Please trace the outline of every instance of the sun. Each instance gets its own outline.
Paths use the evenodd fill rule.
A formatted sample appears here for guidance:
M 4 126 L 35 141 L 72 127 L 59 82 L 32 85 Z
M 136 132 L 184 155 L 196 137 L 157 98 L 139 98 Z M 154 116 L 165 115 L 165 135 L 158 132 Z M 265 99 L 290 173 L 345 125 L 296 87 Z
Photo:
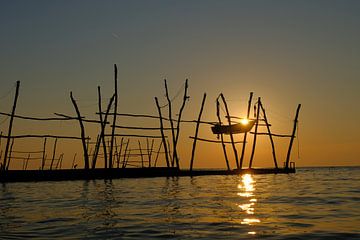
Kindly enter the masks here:
M 244 118 L 240 120 L 240 122 L 242 125 L 246 125 L 249 124 L 249 120 L 246 118 Z

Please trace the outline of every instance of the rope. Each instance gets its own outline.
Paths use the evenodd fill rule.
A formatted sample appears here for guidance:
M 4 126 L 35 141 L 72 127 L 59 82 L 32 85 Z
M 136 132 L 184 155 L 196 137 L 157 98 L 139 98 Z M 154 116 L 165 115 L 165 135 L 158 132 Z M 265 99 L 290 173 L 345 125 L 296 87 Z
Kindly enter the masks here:
M 297 138 L 298 152 L 298 159 L 300 159 L 300 147 L 299 132 L 299 121 L 297 124 L 297 131 L 296 135 L 297 133 Z
M 16 84 L 13 84 L 13 85 L 10 90 L 5 93 L 4 95 L 0 96 L 0 99 L 2 99 L 8 96 L 13 90 L 16 86 Z
M 182 91 L 182 89 L 185 85 L 185 83 L 183 83 L 178 89 L 175 95 L 175 96 L 170 99 L 170 103 L 171 103 L 176 99 L 177 99 Z M 162 106 L 159 107 L 162 108 L 163 108 L 168 106 L 170 104 L 168 103 Z M 165 96 L 166 98 L 166 95 Z

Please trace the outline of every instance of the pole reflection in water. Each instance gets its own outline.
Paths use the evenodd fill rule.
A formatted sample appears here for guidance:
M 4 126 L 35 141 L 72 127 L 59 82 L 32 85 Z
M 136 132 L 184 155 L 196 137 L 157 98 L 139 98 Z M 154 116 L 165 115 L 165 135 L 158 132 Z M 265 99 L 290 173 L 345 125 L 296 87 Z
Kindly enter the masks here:
M 242 203 L 237 206 L 249 216 L 245 218 L 241 221 L 241 224 L 249 225 L 253 225 L 260 222 L 260 219 L 255 218 L 254 215 L 255 209 L 255 205 L 257 201 L 255 194 L 254 196 L 255 188 L 255 182 L 253 179 L 251 174 L 246 174 L 242 175 L 241 183 L 239 184 L 238 185 L 238 189 L 241 191 L 237 193 L 242 199 Z M 257 234 L 256 233 L 255 231 L 249 231 L 248 234 L 253 235 Z

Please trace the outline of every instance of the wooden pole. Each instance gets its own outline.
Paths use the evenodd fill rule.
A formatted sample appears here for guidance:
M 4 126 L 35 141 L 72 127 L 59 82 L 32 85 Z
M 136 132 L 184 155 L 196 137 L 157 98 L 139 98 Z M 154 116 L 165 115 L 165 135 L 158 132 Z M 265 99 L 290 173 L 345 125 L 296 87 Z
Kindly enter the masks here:
M 81 133 L 82 143 L 83 149 L 84 161 L 85 165 L 85 169 L 89 169 L 89 158 L 86 143 L 85 131 L 84 126 L 83 124 L 81 115 L 76 102 L 73 97 L 72 92 L 70 92 L 70 97 L 73 104 L 78 117 Z
M 56 150 L 57 142 L 58 139 L 56 137 L 54 144 L 52 158 L 50 166 L 50 170 L 52 170 L 52 168 L 55 157 Z
M 224 155 L 228 171 L 229 169 L 230 171 L 230 167 L 227 155 L 226 148 L 224 141 L 223 135 L 224 134 L 220 133 L 221 143 L 223 150 Z M 216 108 L 217 116 L 219 123 L 220 127 L 222 124 L 221 125 L 220 110 L 220 104 L 218 98 L 216 101 Z
M 95 169 L 96 167 L 97 159 L 99 151 L 101 140 L 101 136 L 98 134 L 95 146 L 94 153 L 92 160 L 92 167 L 90 168 Z
M 163 142 L 160 142 L 160 143 L 156 156 L 154 163 L 154 167 L 158 166 L 157 165 L 157 163 L 160 152 Z
M 192 172 L 194 159 L 195 154 L 195 150 L 197 141 L 198 134 L 200 122 L 202 114 L 206 99 L 206 93 L 204 93 L 200 110 L 197 121 L 196 126 L 194 139 L 192 149 L 190 164 L 190 172 Z
M 164 133 L 163 126 L 163 122 L 162 118 L 161 109 L 159 105 L 157 97 L 155 97 L 155 100 L 159 115 L 160 123 L 160 130 L 162 138 L 162 140 L 164 148 L 166 160 L 167 167 L 170 167 L 170 164 L 169 159 L 167 146 Z
M 298 117 L 301 106 L 301 104 L 299 104 L 296 111 L 296 116 L 295 116 L 293 129 L 290 141 L 288 150 L 286 159 L 286 163 L 285 168 L 287 169 L 289 168 L 289 164 L 291 152 L 294 138 L 295 138 L 295 135 L 298 122 Z
M 17 102 L 18 97 L 19 93 L 20 81 L 17 81 L 16 84 L 16 90 L 13 105 L 11 114 L 9 123 L 8 134 L 8 138 L 6 144 L 4 156 L 3 165 L 3 170 L 7 170 L 8 163 L 7 162 L 7 158 L 10 145 L 10 141 L 11 141 L 10 137 L 12 132 L 13 121 L 15 113 Z
M 76 157 L 77 154 L 75 153 L 73 158 L 72 165 L 71 169 L 74 169 L 75 165 Z
M 249 168 L 252 168 L 252 165 L 255 151 L 257 136 L 258 127 L 259 117 L 259 108 L 260 110 L 259 104 L 261 100 L 260 96 L 258 99 L 257 105 L 256 120 L 255 125 L 256 123 L 255 130 L 253 144 L 251 155 L 249 163 Z
M 28 163 L 30 156 L 30 155 L 29 153 L 25 164 L 24 170 L 27 170 Z
M 167 86 L 167 82 L 165 78 L 164 81 L 165 87 L 167 102 L 168 100 L 168 110 L 170 123 L 173 143 L 173 158 L 171 161 L 171 166 L 174 167 L 174 161 L 178 162 L 177 161 L 176 141 L 176 137 L 175 132 L 174 125 L 172 117 L 172 104 L 169 95 Z M 169 148 L 170 150 L 170 147 Z
M 182 114 L 185 107 L 186 102 L 189 97 L 187 96 L 188 84 L 188 79 L 186 79 L 185 84 L 184 90 L 183 101 L 181 107 L 179 111 L 177 122 L 176 136 L 175 139 L 175 149 L 177 149 L 177 145 L 180 133 L 180 126 Z M 176 158 L 175 158 L 178 170 L 180 168 L 179 157 L 176 150 Z
M 119 168 L 121 157 L 121 155 L 123 147 L 123 138 L 124 140 L 123 136 L 121 139 L 120 148 L 117 158 L 117 168 Z
M 240 169 L 242 169 L 245 152 L 245 149 L 247 137 L 247 132 L 244 133 L 244 134 L 242 150 L 240 160 Z M 249 119 L 250 115 L 251 106 L 252 102 L 253 92 L 250 92 L 250 95 L 248 103 L 247 114 L 247 119 Z
M 130 140 L 131 139 L 128 139 L 125 149 L 123 160 L 122 168 L 125 168 L 126 166 L 126 156 L 129 144 Z
M 12 151 L 14 143 L 14 141 L 16 140 L 12 139 L 11 143 L 9 156 L 8 161 L 6 168 L 7 171 L 9 168 L 10 163 L 12 156 Z
M 115 65 L 114 63 L 114 88 L 115 92 L 114 93 L 115 97 L 114 102 L 114 114 L 113 119 L 112 132 L 110 148 L 109 159 L 109 168 L 112 168 L 113 150 L 115 134 L 115 129 L 117 112 L 118 100 L 118 93 L 117 76 L 118 72 L 116 63 Z
M 142 151 L 140 140 L 138 140 L 139 148 L 141 159 L 141 165 L 143 169 L 144 167 L 144 160 L 143 156 Z
M 98 87 L 98 101 L 99 115 L 101 127 L 101 132 L 100 137 L 102 141 L 103 149 L 104 160 L 105 166 L 104 164 L 105 170 L 107 167 L 107 151 L 106 146 L 104 133 L 105 125 L 102 115 L 102 105 L 101 100 L 102 102 L 101 95 L 101 89 L 99 85 Z
M 43 149 L 42 161 L 41 166 L 41 170 L 45 170 L 44 169 L 46 158 L 46 144 L 47 138 L 44 138 Z
M 231 143 L 233 150 L 235 158 L 235 161 L 238 169 L 240 168 L 239 163 L 239 161 L 236 147 L 234 141 L 234 139 L 231 126 L 231 122 L 229 110 L 227 104 L 227 103 L 223 94 L 221 92 L 220 96 L 224 104 L 227 116 L 228 122 L 230 129 L 230 137 Z
M 263 113 L 266 126 L 268 131 L 271 144 L 272 148 L 272 152 L 274 164 L 276 169 L 278 169 L 277 159 L 276 158 L 275 147 L 272 135 L 270 128 L 270 125 L 267 118 L 265 110 L 261 102 L 259 102 L 259 106 L 261 107 Z

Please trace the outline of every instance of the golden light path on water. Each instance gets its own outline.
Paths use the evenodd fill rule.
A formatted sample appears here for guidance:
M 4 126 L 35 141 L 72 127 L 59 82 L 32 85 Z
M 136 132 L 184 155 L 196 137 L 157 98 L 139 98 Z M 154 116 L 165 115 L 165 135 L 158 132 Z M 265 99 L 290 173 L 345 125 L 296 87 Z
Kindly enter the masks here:
M 244 174 L 243 176 L 242 174 L 242 179 L 240 184 L 238 184 L 238 190 L 239 188 L 240 192 L 238 192 L 238 195 L 246 200 L 246 203 L 240 204 L 237 206 L 249 216 L 245 218 L 241 221 L 241 224 L 252 225 L 260 222 L 260 219 L 255 218 L 253 217 L 255 210 L 255 205 L 257 201 L 254 194 L 255 187 L 254 184 L 255 182 L 252 177 L 251 174 Z M 251 231 L 247 233 L 251 235 L 253 235 L 257 234 L 255 233 L 257 232 Z

